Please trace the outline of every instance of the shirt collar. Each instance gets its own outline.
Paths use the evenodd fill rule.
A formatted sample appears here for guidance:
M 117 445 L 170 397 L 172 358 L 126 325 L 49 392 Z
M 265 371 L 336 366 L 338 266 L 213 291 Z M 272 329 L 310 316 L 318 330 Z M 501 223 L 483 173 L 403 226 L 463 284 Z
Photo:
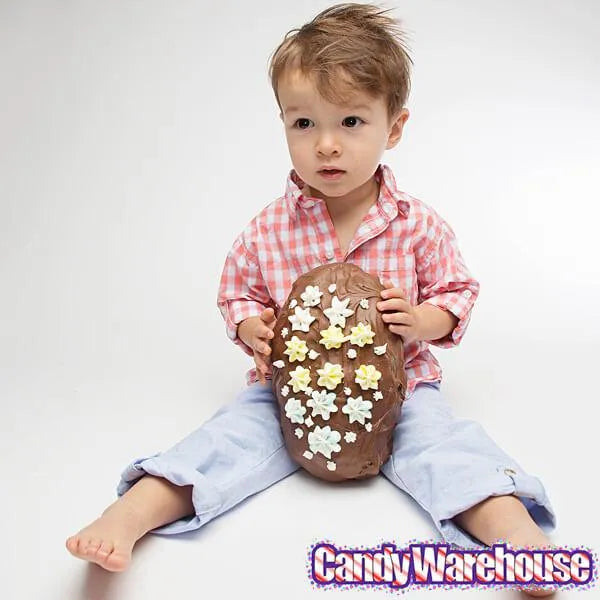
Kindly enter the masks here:
M 379 208 L 391 221 L 399 213 L 405 217 L 409 215 L 409 202 L 403 197 L 403 193 L 397 189 L 395 178 L 390 167 L 384 164 L 379 164 L 374 174 L 376 180 L 380 184 L 380 193 L 377 202 Z M 310 208 L 321 199 L 304 196 L 301 191 L 305 184 L 294 169 L 290 169 L 286 183 L 285 202 L 291 217 L 295 219 L 298 208 Z

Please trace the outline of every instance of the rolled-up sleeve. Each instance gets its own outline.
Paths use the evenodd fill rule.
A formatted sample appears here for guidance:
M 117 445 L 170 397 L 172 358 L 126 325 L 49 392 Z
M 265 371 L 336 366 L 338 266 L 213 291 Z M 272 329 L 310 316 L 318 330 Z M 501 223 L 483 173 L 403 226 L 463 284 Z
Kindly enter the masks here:
M 456 327 L 444 338 L 428 341 L 428 343 L 442 348 L 456 347 L 463 337 L 471 317 L 472 308 L 479 294 L 480 286 L 479 282 L 473 278 L 466 266 L 457 244 L 456 236 L 447 222 L 434 212 L 434 216 L 428 224 L 426 250 L 417 256 L 417 275 L 419 290 L 419 303 L 426 302 L 452 313 L 459 319 Z
M 273 304 L 255 257 L 251 253 L 243 242 L 243 233 L 235 241 L 226 258 L 221 276 L 217 300 L 217 305 L 225 321 L 227 336 L 247 354 L 253 357 L 253 350 L 240 339 L 237 332 L 239 323 L 252 316 L 259 316 L 264 309 Z

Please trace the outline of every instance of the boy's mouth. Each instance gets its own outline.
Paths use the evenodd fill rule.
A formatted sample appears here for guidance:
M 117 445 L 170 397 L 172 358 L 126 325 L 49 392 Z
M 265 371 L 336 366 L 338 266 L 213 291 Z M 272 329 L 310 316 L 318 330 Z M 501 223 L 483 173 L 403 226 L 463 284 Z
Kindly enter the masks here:
M 337 172 L 344 172 L 343 170 L 335 168 L 323 168 L 318 171 L 320 172 L 334 173 Z
M 340 169 L 320 169 L 318 172 L 323 175 L 333 175 L 345 173 L 346 172 Z
M 345 175 L 345 171 L 337 169 L 323 169 L 317 172 L 323 179 L 333 181 L 339 180 L 344 173 Z

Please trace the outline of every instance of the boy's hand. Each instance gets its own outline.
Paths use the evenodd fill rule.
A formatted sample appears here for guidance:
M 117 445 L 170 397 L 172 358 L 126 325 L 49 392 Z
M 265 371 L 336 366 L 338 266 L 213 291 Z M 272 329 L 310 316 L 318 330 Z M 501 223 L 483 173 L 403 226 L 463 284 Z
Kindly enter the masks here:
M 399 288 L 393 288 L 393 282 L 386 280 L 382 283 L 386 289 L 381 291 L 382 301 L 377 302 L 377 309 L 381 312 L 386 311 L 397 311 L 381 315 L 384 322 L 389 323 L 389 330 L 401 336 L 405 344 L 417 340 L 421 340 L 421 331 L 422 327 L 420 314 L 417 307 L 411 305 L 407 298 L 406 294 Z
M 260 316 L 248 318 L 238 325 L 238 335 L 253 351 L 253 357 L 255 362 L 257 375 L 260 382 L 266 384 L 266 375 L 271 375 L 271 361 L 270 356 L 271 352 L 270 341 L 274 335 L 273 331 L 276 321 L 274 309 L 270 307 L 263 310 Z

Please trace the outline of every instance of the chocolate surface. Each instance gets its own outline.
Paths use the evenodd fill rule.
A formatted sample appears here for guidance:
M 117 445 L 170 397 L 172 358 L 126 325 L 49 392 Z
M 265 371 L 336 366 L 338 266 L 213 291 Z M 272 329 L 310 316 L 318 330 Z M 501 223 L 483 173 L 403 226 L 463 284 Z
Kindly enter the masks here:
M 350 263 L 334 263 L 320 266 L 298 278 L 278 316 L 272 341 L 272 386 L 280 408 L 281 426 L 288 452 L 298 464 L 317 477 L 331 481 L 359 479 L 376 475 L 391 453 L 394 429 L 407 391 L 402 337 L 390 332 L 376 304 L 384 287 L 377 278 Z M 348 339 L 329 349 L 320 340 L 336 333 Z M 378 354 L 375 349 L 385 345 L 385 352 Z M 347 356 L 350 349 L 356 352 L 355 359 Z M 333 283 L 336 290 L 328 291 Z M 320 355 L 309 354 L 312 349 Z

